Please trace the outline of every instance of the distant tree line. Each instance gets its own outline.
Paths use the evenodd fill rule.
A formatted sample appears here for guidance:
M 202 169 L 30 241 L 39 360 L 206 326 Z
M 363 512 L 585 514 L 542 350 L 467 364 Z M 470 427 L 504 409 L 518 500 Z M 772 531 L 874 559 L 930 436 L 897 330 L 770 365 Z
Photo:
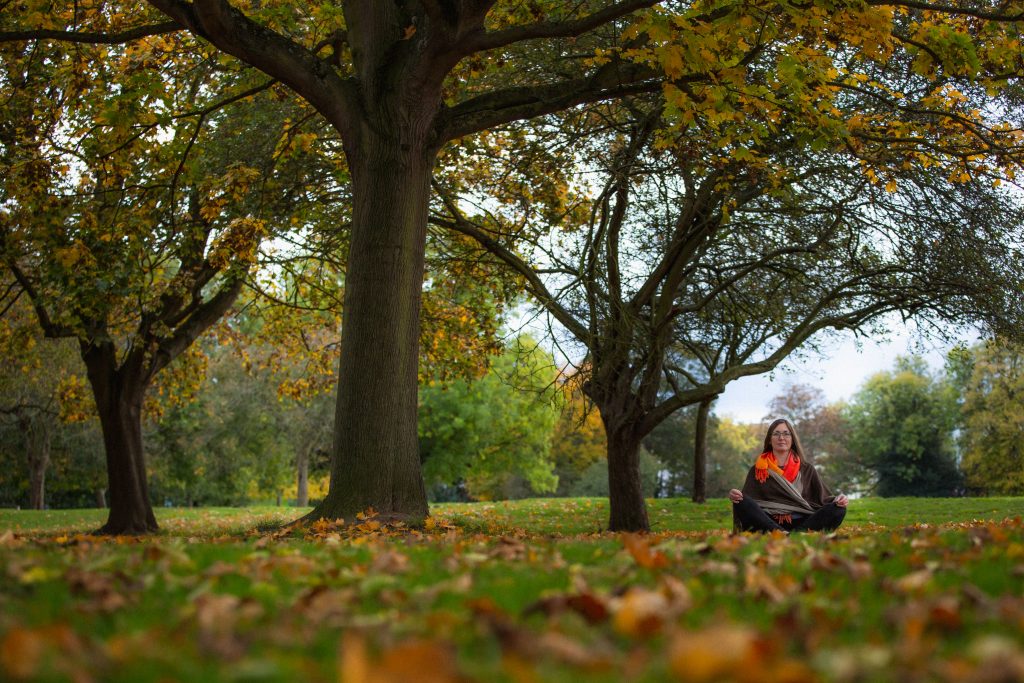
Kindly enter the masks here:
M 797 424 L 807 456 L 837 490 L 864 495 L 895 496 L 1012 495 L 1024 494 L 1024 348 L 987 341 L 970 348 L 957 347 L 948 354 L 945 367 L 934 372 L 920 357 L 900 357 L 891 370 L 871 376 L 848 402 L 827 403 L 820 389 L 805 385 L 781 386 L 765 417 L 785 415 Z M 605 433 L 599 417 L 570 376 L 560 374 L 549 354 L 526 336 L 512 339 L 476 374 L 449 375 L 441 367 L 421 385 L 419 404 L 421 458 L 430 500 L 486 500 L 540 496 L 608 496 Z M 299 391 L 276 369 L 255 360 L 262 352 L 255 346 L 239 350 L 210 339 L 203 342 L 206 361 L 192 392 L 158 391 L 152 418 L 144 423 L 144 438 L 150 457 L 151 492 L 157 505 L 192 506 L 266 504 L 307 505 L 325 495 L 330 462 L 331 386 Z M 7 339 L 8 349 L 0 373 L 5 399 L 0 408 L 0 505 L 8 507 L 93 507 L 107 504 L 102 434 L 76 379 L 73 352 L 53 340 Z M 647 497 L 691 496 L 694 491 L 694 439 L 698 405 L 674 413 L 644 440 L 640 458 L 642 489 Z M 763 424 L 743 424 L 712 414 L 709 421 L 705 479 L 707 497 L 721 497 L 741 480 L 760 447 Z

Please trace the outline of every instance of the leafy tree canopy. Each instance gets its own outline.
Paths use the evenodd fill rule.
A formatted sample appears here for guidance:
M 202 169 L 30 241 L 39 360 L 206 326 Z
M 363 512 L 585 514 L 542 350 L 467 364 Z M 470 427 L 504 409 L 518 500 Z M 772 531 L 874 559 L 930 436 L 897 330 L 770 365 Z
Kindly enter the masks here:
M 463 480 L 471 496 L 484 499 L 502 497 L 502 486 L 510 475 L 520 476 L 538 493 L 553 491 L 558 483 L 550 456 L 552 435 L 559 413 L 556 371 L 552 359 L 527 337 L 520 337 L 495 359 L 488 373 L 475 381 L 462 379 L 446 384 L 430 382 L 420 390 L 420 437 L 425 476 L 428 484 L 455 484 Z
M 952 431 L 955 421 L 955 399 L 947 384 L 931 375 L 922 358 L 900 358 L 894 371 L 877 374 L 868 380 L 848 406 L 847 413 L 851 432 L 850 447 L 875 471 L 877 478 L 876 492 L 882 496 L 946 496 L 960 493 L 962 482 L 954 457 Z
M 961 444 L 963 450 L 962 463 L 968 490 L 1001 495 L 1020 495 L 1024 490 L 1024 356 L 1020 345 L 993 340 L 982 344 L 972 350 L 972 370 L 964 386 Z

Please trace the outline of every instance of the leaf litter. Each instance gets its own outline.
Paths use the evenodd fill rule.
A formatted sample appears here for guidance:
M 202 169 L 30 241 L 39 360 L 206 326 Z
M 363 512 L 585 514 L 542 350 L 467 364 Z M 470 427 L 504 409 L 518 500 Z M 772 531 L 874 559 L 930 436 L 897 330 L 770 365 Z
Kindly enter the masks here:
M 1019 518 L 888 529 L 874 525 L 830 535 L 754 536 L 714 532 L 554 535 L 504 527 L 494 536 L 443 518 L 418 528 L 382 523 L 370 511 L 347 525 L 341 520 L 256 534 L 160 536 L 146 540 L 2 532 L 0 545 L 0 678 L 11 680 L 221 680 L 236 679 L 336 681 L 636 680 L 797 682 L 802 681 L 1024 681 L 1024 526 Z

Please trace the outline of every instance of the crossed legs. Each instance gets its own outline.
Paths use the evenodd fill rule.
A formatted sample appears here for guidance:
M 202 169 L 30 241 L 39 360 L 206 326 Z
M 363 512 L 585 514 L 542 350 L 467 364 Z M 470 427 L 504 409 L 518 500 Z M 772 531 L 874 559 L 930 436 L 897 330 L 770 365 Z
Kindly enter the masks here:
M 797 519 L 791 524 L 779 524 L 768 515 L 759 505 L 745 496 L 739 503 L 733 503 L 733 526 L 735 531 L 768 532 L 776 530 L 788 532 L 793 531 L 830 531 L 839 527 L 845 518 L 846 508 L 831 503 L 824 506 L 810 515 Z

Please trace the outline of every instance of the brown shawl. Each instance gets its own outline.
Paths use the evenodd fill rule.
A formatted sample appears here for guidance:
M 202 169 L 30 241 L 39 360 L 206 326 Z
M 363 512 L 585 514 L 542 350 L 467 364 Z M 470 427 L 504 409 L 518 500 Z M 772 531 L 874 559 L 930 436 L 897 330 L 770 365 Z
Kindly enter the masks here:
M 801 460 L 800 468 L 795 480 L 791 483 L 775 470 L 769 470 L 767 479 L 763 484 L 758 481 L 755 474 L 755 467 L 751 466 L 742 489 L 743 496 L 753 500 L 772 517 L 788 521 L 793 514 L 804 516 L 808 515 L 833 501 L 835 497 L 821 479 L 814 467 L 805 460 Z

